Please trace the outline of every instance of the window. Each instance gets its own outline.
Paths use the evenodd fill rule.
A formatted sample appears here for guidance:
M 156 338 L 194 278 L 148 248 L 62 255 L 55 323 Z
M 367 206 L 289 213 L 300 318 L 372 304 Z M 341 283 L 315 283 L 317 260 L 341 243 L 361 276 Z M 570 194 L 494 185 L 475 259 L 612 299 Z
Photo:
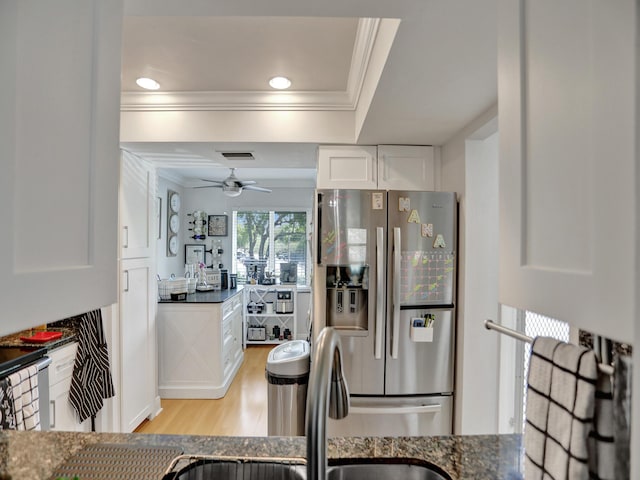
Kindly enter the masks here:
M 307 264 L 308 260 L 307 240 L 308 236 L 308 221 L 311 212 L 305 211 L 263 211 L 255 210 L 251 211 L 233 211 L 232 253 L 234 260 L 232 270 L 237 273 L 239 282 L 246 282 L 249 274 L 260 283 L 265 277 L 265 272 L 273 273 L 276 279 L 283 283 L 294 283 L 306 285 L 308 278 Z

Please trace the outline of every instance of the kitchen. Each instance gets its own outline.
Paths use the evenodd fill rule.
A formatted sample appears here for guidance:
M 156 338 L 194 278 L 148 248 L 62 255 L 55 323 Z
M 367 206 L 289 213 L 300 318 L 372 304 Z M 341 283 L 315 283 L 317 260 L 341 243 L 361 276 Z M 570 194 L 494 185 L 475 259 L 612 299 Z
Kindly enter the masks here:
M 105 225 L 115 225 L 113 208 L 102 210 L 103 216 L 91 217 L 95 223 L 85 221 L 81 222 L 77 220 L 88 218 L 86 212 L 69 200 L 69 205 L 65 205 L 70 213 L 61 218 L 52 211 L 50 215 L 43 215 L 42 205 L 21 208 L 19 217 L 9 214 L 11 224 L 15 226 L 16 235 L 21 239 L 21 243 L 11 243 L 9 248 L 4 250 L 14 252 L 19 266 L 18 272 L 39 272 L 39 274 L 29 273 L 22 273 L 8 276 L 3 284 L 6 297 L 3 297 L 3 305 L 7 305 L 7 322 L 3 324 L 7 334 L 25 327 L 41 323 L 35 320 L 31 322 L 23 320 L 27 316 L 33 318 L 46 319 L 49 311 L 57 311 L 61 313 L 55 318 L 61 318 L 78 311 L 69 311 L 65 305 L 73 304 L 76 308 L 82 308 L 86 311 L 98 305 L 112 304 L 115 299 L 115 286 L 103 280 L 103 274 L 115 279 L 115 266 L 108 261 L 109 256 L 105 256 L 104 263 L 100 263 L 100 258 L 96 258 L 94 265 L 100 264 L 100 268 L 86 268 L 79 271 L 60 273 L 60 265 L 69 264 L 83 264 L 83 254 L 86 256 L 89 249 L 69 249 L 56 232 L 64 224 L 64 231 L 78 238 L 85 238 L 82 233 L 90 230 L 95 232 L 92 241 L 98 241 L 94 251 L 99 256 L 104 250 L 111 251 L 108 246 L 109 241 L 115 246 L 115 240 L 112 233 L 102 231 Z M 53 198 L 59 193 L 59 189 L 44 180 L 52 177 L 57 179 L 56 172 L 51 169 L 42 170 L 36 160 L 40 155 L 33 155 L 33 164 L 20 164 L 26 171 L 31 172 L 28 178 L 22 170 L 17 170 L 10 166 L 7 171 L 17 176 L 16 189 L 13 184 L 6 184 L 5 192 L 10 203 L 17 202 L 21 205 L 29 205 L 30 196 L 34 190 L 31 184 L 39 180 L 32 172 L 41 172 L 43 178 L 37 184 L 39 188 L 42 182 L 42 189 L 36 189 L 41 195 Z M 463 192 L 464 188 L 455 188 L 459 185 L 464 184 L 464 176 L 461 171 L 464 167 L 464 162 L 460 162 L 460 148 L 464 149 L 464 141 L 450 143 L 449 148 L 445 145 L 443 149 L 442 164 L 442 190 L 452 190 Z M 624 339 L 633 338 L 633 321 L 627 320 L 631 318 L 636 318 L 631 312 L 628 299 L 632 297 L 627 289 L 611 297 L 622 300 L 621 305 L 625 306 L 626 310 L 617 314 L 613 315 L 614 319 L 609 324 L 606 330 L 611 330 L 612 336 Z M 45 229 L 54 234 L 44 246 L 37 242 L 28 232 L 27 224 L 22 224 L 20 218 L 51 218 L 51 225 Z M 585 306 L 579 313 L 583 327 L 597 331 L 601 329 L 592 317 L 604 318 L 601 308 L 590 304 Z M 32 305 L 28 314 L 24 312 L 24 307 L 18 308 L 29 303 L 28 292 L 32 287 L 43 293 L 42 305 L 39 310 L 36 309 L 37 305 Z M 237 138 L 237 130 L 232 123 L 227 123 L 225 127 L 218 123 L 220 134 L 228 135 L 227 141 L 243 141 L 244 139 Z M 184 122 L 185 132 L 176 132 L 180 137 L 177 141 L 189 141 L 199 129 L 190 121 Z M 158 128 L 150 134 L 160 141 L 167 138 L 168 125 L 163 127 L 162 116 L 171 117 L 171 114 L 159 114 Z M 340 144 L 352 142 L 354 137 L 338 133 L 330 139 L 328 134 L 318 141 Z M 123 115 L 121 125 L 124 132 L 136 129 L 131 126 L 132 118 L 145 116 L 139 112 L 131 112 Z M 92 175 L 85 168 L 81 168 L 82 164 L 69 165 L 70 160 L 65 160 L 60 165 L 66 165 L 67 172 L 74 171 L 74 179 L 80 175 Z M 618 184 L 625 185 L 625 189 L 615 189 L 619 195 L 634 189 L 627 184 L 631 181 L 631 176 L 623 173 L 623 169 L 615 174 L 622 175 Z M 625 283 L 631 290 L 635 284 L 633 276 L 628 273 L 628 267 L 622 264 L 622 268 L 617 270 L 619 274 L 624 273 Z M 562 318 L 576 318 L 576 312 L 568 312 L 566 306 L 560 307 L 557 300 L 554 304 L 554 308 L 559 308 L 558 316 Z M 633 143 L 627 137 L 623 138 L 616 137 L 617 141 L 603 142 L 609 146 L 614 145 L 627 148 L 628 145 Z M 67 285 L 69 290 L 73 292 L 73 296 L 63 292 L 53 292 L 51 285 L 57 283 L 63 283 Z M 628 243 L 635 237 L 631 234 L 621 236 L 630 240 L 619 245 L 621 251 L 632 252 L 634 247 Z M 57 122 L 50 121 L 39 127 L 43 133 L 48 132 L 46 138 L 54 137 L 50 134 L 62 135 L 59 132 L 51 132 L 49 127 Z M 348 15 L 349 6 L 330 8 L 330 12 L 335 16 Z M 618 238 L 614 233 L 620 232 L 618 224 L 612 223 L 605 230 L 614 240 Z M 309 142 L 315 139 L 301 133 L 294 127 L 291 134 L 296 133 L 297 141 Z M 369 144 L 387 143 L 386 138 L 372 139 L 362 138 L 358 143 Z M 631 85 L 623 85 L 616 91 L 623 91 L 636 98 L 633 82 Z M 101 178 L 106 182 L 114 182 L 114 172 L 107 168 Z M 512 297 L 510 303 L 525 307 L 531 306 L 524 299 Z M 394 18 L 393 12 L 366 12 L 367 15 Z M 605 304 L 600 295 L 591 294 L 587 298 L 598 304 Z M 546 301 L 542 299 L 536 299 L 539 308 L 531 308 L 538 311 L 553 311 L 538 303 Z M 338 125 L 344 125 L 340 118 L 346 115 L 335 115 L 336 121 L 331 124 L 336 130 Z M 417 126 L 398 123 L 398 127 L 408 132 Z M 634 155 L 628 150 L 620 151 L 621 158 L 630 159 Z M 552 299 L 556 297 L 549 290 L 550 286 L 539 289 Z M 465 318 L 465 326 L 467 321 L 471 327 L 480 323 L 482 319 L 474 320 Z M 5 126 L 10 127 L 14 125 L 12 116 L 8 115 Z M 208 116 L 200 112 L 194 112 L 193 118 L 202 118 Z M 412 143 L 402 138 L 388 143 Z M 3 144 L 14 145 L 14 141 L 8 136 Z M 77 191 L 82 199 L 87 196 L 87 192 Z M 623 203 L 631 209 L 633 205 L 633 201 Z M 506 137 L 501 123 L 501 139 Z M 97 200 L 104 198 L 94 190 Z M 625 323 L 619 325 L 614 318 L 626 319 L 619 321 Z M 229 121 L 233 116 L 227 113 L 224 117 Z M 513 139 L 512 133 L 507 133 L 506 138 Z M 630 74 L 622 77 L 631 79 L 634 75 Z M 59 145 L 55 138 L 51 140 L 54 145 Z M 9 78 L 6 84 L 15 85 Z M 62 146 L 67 147 L 72 144 L 65 142 Z M 61 179 L 63 185 L 71 182 Z M 249 121 L 246 125 L 250 126 L 256 122 Z M 511 112 L 501 112 L 501 119 L 504 115 Z M 54 273 L 47 273 L 47 269 L 56 271 Z M 607 283 L 603 277 L 605 292 Z M 88 148 L 86 144 L 77 149 Z M 101 294 L 107 292 L 106 300 Z M 7 128 L 6 132 L 13 131 L 13 128 Z M 597 191 L 606 191 L 604 186 Z M 76 191 L 72 185 L 70 185 L 71 191 Z M 404 8 L 403 4 L 394 8 Z M 633 126 L 633 121 L 629 119 L 629 124 Z M 616 124 L 620 122 L 610 122 L 609 125 Z M 6 31 L 12 32 L 8 25 Z M 301 119 L 303 115 L 294 115 Z M 611 136 L 615 133 L 607 130 Z M 633 219 L 633 213 L 627 217 Z M 374 105 L 374 110 L 381 107 Z M 81 131 L 82 123 L 77 128 Z M 292 140 L 284 137 L 283 141 Z M 4 178 L 12 178 L 11 174 Z M 100 188 L 100 184 L 96 184 L 96 188 Z M 578 291 L 574 291 L 579 299 Z M 554 284 L 554 289 L 560 288 Z M 302 9 L 300 13 L 304 14 L 304 9 Z M 243 113 L 242 117 L 249 117 Z M 607 171 L 607 175 L 611 175 L 611 172 Z M 7 267 L 7 271 L 14 271 Z M 621 111 L 627 112 L 624 107 Z M 491 106 L 488 102 L 487 109 Z M 627 18 L 635 18 L 631 15 Z M 603 178 L 600 174 L 597 178 Z M 614 222 L 613 218 L 608 222 Z M 45 304 L 49 308 L 43 308 Z M 276 8 L 274 14 L 278 13 Z M 502 183 L 505 179 L 501 177 Z M 107 245 L 100 243 L 104 241 Z M 408 24 L 412 23 L 407 19 Z M 106 197 L 110 196 L 105 192 Z M 25 84 L 22 88 L 27 88 Z M 630 118 L 625 117 L 625 121 Z M 126 141 L 132 139 L 122 139 Z M 501 183 L 501 193 L 503 187 Z M 56 261 L 52 262 L 53 257 Z M 461 247 L 461 256 L 463 251 Z

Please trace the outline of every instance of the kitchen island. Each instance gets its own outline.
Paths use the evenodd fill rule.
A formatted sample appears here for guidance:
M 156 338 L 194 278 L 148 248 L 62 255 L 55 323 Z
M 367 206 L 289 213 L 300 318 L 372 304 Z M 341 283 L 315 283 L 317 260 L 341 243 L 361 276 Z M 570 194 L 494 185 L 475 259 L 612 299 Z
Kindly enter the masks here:
M 50 478 L 56 468 L 83 447 L 98 443 L 149 446 L 178 447 L 186 453 L 229 456 L 288 457 L 305 457 L 306 447 L 305 437 L 230 437 L 124 434 L 53 432 L 23 432 L 8 431 L 0 433 L 0 479 L 3 473 L 11 475 L 12 479 L 44 480 Z M 439 467 L 455 480 L 522 480 L 522 448 L 521 437 L 517 435 L 482 435 L 478 436 L 409 437 L 371 437 L 330 439 L 328 446 L 329 462 L 346 458 L 375 458 L 379 459 L 408 458 L 429 462 Z
M 158 341 L 158 391 L 161 398 L 204 399 L 216 399 L 224 396 L 245 358 L 242 347 L 243 331 L 242 300 L 242 288 L 191 293 L 182 301 L 159 301 L 157 315 Z

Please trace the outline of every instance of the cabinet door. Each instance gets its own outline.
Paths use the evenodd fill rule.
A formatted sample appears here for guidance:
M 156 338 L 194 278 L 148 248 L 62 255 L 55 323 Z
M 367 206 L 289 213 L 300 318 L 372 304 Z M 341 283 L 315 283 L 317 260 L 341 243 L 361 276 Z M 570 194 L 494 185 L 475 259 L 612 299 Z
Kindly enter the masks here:
M 128 152 L 122 152 L 121 171 L 120 204 L 120 219 L 121 251 L 122 258 L 139 258 L 152 256 L 152 246 L 157 236 L 158 229 L 155 212 L 156 193 L 155 180 L 155 170 L 149 163 Z
M 79 423 L 75 410 L 69 402 L 69 393 L 71 381 L 71 376 L 60 381 L 50 387 L 50 429 L 56 431 L 67 431 L 86 432 L 91 431 L 91 423 L 89 419 Z
M 637 98 L 634 48 L 635 14 L 633 1 L 606 2 L 577 0 L 526 0 L 519 2 L 499 0 L 500 253 L 499 294 L 501 303 L 555 317 L 582 328 L 622 341 L 633 342 L 635 230 L 634 105 Z
M 115 302 L 117 297 L 117 209 L 122 1 L 66 0 L 59 2 L 33 0 L 0 2 L 0 144 L 2 148 L 2 173 L 0 177 L 0 220 L 5 234 L 0 237 L 0 304 L 3 310 L 0 335 L 78 314 Z
M 234 343 L 234 360 L 238 360 L 236 359 L 243 354 L 243 308 L 241 302 L 238 302 L 235 306 L 233 311 L 231 320 L 232 322 L 232 328 Z M 238 294 L 236 297 L 237 298 L 241 297 Z
M 377 188 L 377 148 L 373 146 L 320 146 L 318 152 L 317 188 L 327 188 L 334 189 L 339 188 L 372 189 Z
M 130 433 L 151 413 L 155 396 L 156 370 L 156 357 L 155 342 L 156 342 L 154 305 L 152 263 L 150 259 L 124 260 L 122 267 L 123 277 L 121 281 L 120 308 L 121 362 L 120 379 L 121 431 Z
M 430 146 L 399 146 L 379 145 L 378 150 L 378 189 L 399 190 L 436 191 L 436 176 L 434 148 Z

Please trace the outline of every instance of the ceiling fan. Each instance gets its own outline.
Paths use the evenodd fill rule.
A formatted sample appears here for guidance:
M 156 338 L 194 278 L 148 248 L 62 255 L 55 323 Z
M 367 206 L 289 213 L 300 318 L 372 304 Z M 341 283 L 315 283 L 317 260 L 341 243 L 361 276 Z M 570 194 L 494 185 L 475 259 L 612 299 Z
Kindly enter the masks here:
M 235 197 L 240 195 L 243 190 L 250 190 L 271 193 L 272 190 L 254 185 L 258 182 L 251 180 L 243 181 L 238 179 L 235 174 L 235 168 L 231 168 L 231 173 L 225 180 L 221 181 L 215 180 L 201 179 L 202 181 L 214 183 L 216 185 L 208 185 L 194 188 L 209 188 L 213 187 L 218 188 L 222 188 L 224 194 L 230 197 Z

